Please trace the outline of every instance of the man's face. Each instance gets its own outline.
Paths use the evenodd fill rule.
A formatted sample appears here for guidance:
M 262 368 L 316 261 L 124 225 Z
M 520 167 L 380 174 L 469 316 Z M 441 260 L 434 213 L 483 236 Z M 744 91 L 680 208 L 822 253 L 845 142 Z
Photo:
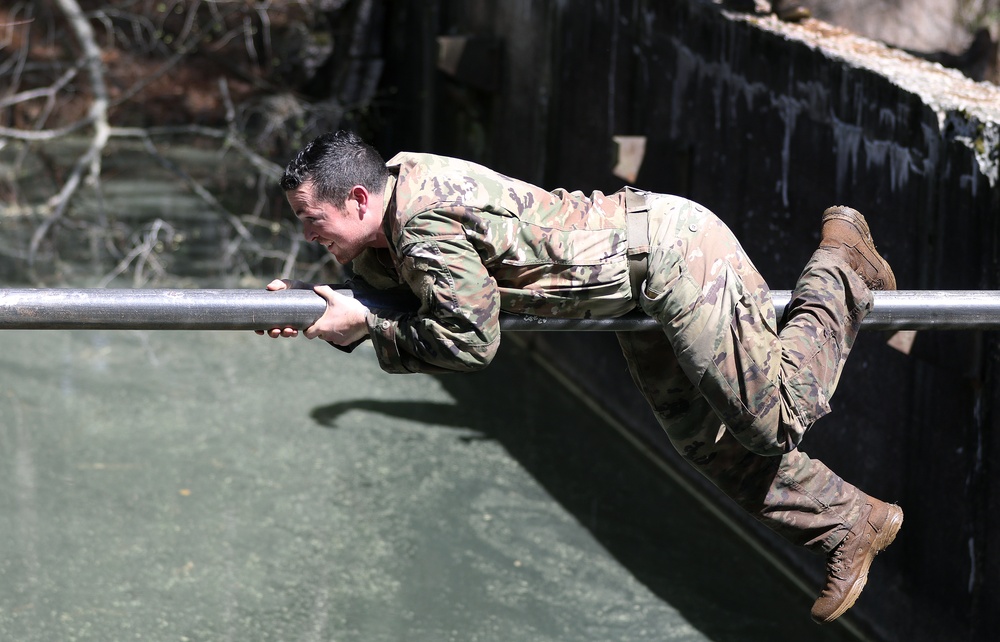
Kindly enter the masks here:
M 308 241 L 321 243 L 331 252 L 339 263 L 346 264 L 355 258 L 368 246 L 371 232 L 366 224 L 373 218 L 364 216 L 357 200 L 351 196 L 340 206 L 314 198 L 312 183 L 307 182 L 294 189 L 286 192 L 286 197 L 293 211 L 302 224 L 304 237 Z

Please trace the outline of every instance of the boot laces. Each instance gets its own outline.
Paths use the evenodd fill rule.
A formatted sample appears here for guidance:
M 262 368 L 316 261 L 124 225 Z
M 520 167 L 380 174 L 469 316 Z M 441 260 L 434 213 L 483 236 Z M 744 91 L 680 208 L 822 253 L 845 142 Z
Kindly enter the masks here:
M 830 577 L 842 581 L 846 579 L 846 570 L 847 563 L 845 559 L 844 553 L 851 535 L 849 534 L 835 549 L 831 554 L 828 561 L 828 573 Z

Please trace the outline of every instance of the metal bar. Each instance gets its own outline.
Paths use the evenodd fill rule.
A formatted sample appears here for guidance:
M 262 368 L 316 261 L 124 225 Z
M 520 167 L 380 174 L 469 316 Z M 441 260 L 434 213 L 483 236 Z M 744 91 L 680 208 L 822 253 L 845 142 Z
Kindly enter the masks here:
M 1000 291 L 956 291 L 906 290 L 904 291 L 874 292 L 874 307 L 862 322 L 862 328 L 869 330 L 1000 330 Z M 504 330 L 527 330 L 632 331 L 659 328 L 658 322 L 641 312 L 636 311 L 614 319 L 555 319 L 531 316 L 508 315 L 501 323 Z M 780 319 L 791 298 L 791 291 L 771 291 L 776 314 Z
M 306 327 L 325 311 L 325 301 L 310 290 L 271 292 L 263 290 L 175 289 L 0 289 L 0 329 L 89 329 L 198 330 L 253 330 L 274 327 Z
M 155 330 L 253 330 L 283 327 L 305 328 L 323 313 L 326 301 L 310 290 L 279 291 L 215 289 L 0 289 L 0 329 L 132 329 Z M 912 291 L 876 292 L 874 308 L 864 321 L 863 328 L 881 330 L 1000 330 L 1000 291 Z M 627 331 L 657 328 L 659 323 L 639 311 L 614 319 L 558 319 L 503 313 L 500 327 L 506 331 Z M 354 296 L 373 309 L 407 309 L 401 300 L 370 291 L 355 292 L 340 286 L 341 293 Z M 779 319 L 790 298 L 790 291 L 773 291 L 772 297 Z

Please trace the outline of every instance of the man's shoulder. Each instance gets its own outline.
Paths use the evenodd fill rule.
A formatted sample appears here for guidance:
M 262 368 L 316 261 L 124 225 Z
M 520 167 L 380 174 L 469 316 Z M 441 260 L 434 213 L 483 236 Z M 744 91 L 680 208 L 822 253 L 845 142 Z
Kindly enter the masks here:
M 511 179 L 490 168 L 473 161 L 434 154 L 403 151 L 396 154 L 386 164 L 389 169 L 394 171 L 403 178 L 409 175 L 422 176 L 430 175 L 439 176 L 445 176 L 468 177 L 476 179 L 487 178 L 505 180 Z
M 513 180 L 489 168 L 471 161 L 432 154 L 408 152 L 400 152 L 387 163 L 387 167 L 397 176 L 396 192 L 397 214 L 405 218 L 415 213 L 428 210 L 446 203 L 461 203 L 466 205 L 486 207 L 499 204 L 508 188 L 519 185 L 519 181 Z
M 422 164 L 426 164 L 426 161 L 435 158 L 435 155 L 413 152 L 401 151 L 387 161 L 386 165 L 391 169 Z

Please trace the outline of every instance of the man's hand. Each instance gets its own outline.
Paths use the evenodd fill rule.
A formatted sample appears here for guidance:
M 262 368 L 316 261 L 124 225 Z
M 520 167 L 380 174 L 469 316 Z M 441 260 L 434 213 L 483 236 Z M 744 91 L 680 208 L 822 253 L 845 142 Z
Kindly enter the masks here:
M 347 346 L 363 338 L 368 334 L 367 321 L 368 308 L 355 298 L 342 295 L 326 285 L 321 285 L 313 288 L 315 292 L 327 300 L 327 308 L 323 315 L 311 326 L 305 329 L 303 333 L 308 339 L 320 338 L 340 346 Z
M 287 279 L 274 279 L 265 288 L 270 291 L 276 291 L 290 289 L 315 289 L 314 285 L 303 281 Z M 285 337 L 294 337 L 298 335 L 298 329 L 290 327 L 283 328 L 272 328 L 266 331 L 256 329 L 255 333 L 259 335 L 266 334 L 272 338 Z
M 340 346 L 347 346 L 365 337 L 368 333 L 367 320 L 368 308 L 358 300 L 341 294 L 326 285 L 317 286 L 299 281 L 285 280 L 275 280 L 268 284 L 267 289 L 273 291 L 288 289 L 312 289 L 327 301 L 326 311 L 315 323 L 303 331 L 303 335 L 310 339 L 320 338 Z M 290 327 L 269 329 L 266 334 L 274 338 L 281 337 L 294 337 L 298 335 L 298 330 Z M 265 334 L 265 330 L 256 332 L 261 335 Z

